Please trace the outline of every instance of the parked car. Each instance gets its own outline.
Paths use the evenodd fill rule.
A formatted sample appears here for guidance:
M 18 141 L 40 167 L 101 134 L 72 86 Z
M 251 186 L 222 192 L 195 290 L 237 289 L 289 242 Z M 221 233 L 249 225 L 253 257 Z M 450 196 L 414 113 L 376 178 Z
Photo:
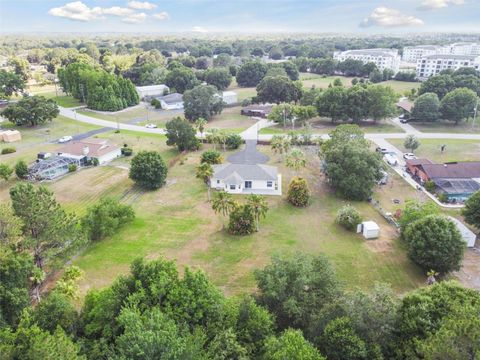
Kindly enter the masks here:
M 65 143 L 70 141 L 74 139 L 73 138 L 72 136 L 65 136 L 61 137 L 58 141 L 60 143 Z
M 398 163 L 397 157 L 393 154 L 389 153 L 386 153 L 384 156 L 387 163 L 392 166 L 396 166 Z
M 150 124 L 146 124 L 145 127 L 150 129 L 154 129 L 157 128 L 157 125 L 152 123 L 148 123 Z
M 382 170 L 381 173 L 383 177 L 379 180 L 378 184 L 381 185 L 386 185 L 388 181 L 389 177 L 389 174 L 385 171 Z
M 401 118 L 400 117 L 400 122 L 404 124 L 408 123 L 409 121 L 409 119 Z
M 382 153 L 380 154 L 384 154 L 388 153 L 388 150 L 385 148 L 378 147 L 374 150 L 377 152 Z
M 404 153 L 403 156 L 404 159 L 407 160 L 413 160 L 418 158 L 412 153 Z

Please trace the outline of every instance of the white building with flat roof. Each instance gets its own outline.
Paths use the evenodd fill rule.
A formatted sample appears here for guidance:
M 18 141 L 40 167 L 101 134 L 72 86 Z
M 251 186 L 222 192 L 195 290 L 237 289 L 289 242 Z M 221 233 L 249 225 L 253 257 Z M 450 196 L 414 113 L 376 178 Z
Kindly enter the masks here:
M 375 63 L 378 68 L 382 71 L 387 68 L 393 70 L 395 74 L 399 71 L 400 61 L 400 57 L 397 49 L 376 48 L 374 49 L 369 49 L 351 50 L 334 52 L 334 59 L 338 61 L 344 61 L 348 59 L 360 60 L 365 64 L 370 62 Z
M 431 45 L 420 45 L 418 46 L 406 46 L 403 50 L 402 61 L 409 63 L 416 64 L 418 60 L 425 56 L 437 54 L 442 52 L 443 48 L 441 46 Z
M 459 42 L 461 43 L 456 43 L 449 45 L 445 47 L 445 52 L 443 52 L 447 54 L 460 55 L 471 55 L 480 56 L 480 43 L 473 43 Z
M 431 76 L 436 75 L 442 71 L 449 69 L 456 70 L 463 67 L 475 68 L 477 71 L 480 70 L 480 56 L 468 55 L 439 54 L 435 55 L 429 55 L 417 60 L 416 73 L 417 78 L 421 79 L 425 79 Z

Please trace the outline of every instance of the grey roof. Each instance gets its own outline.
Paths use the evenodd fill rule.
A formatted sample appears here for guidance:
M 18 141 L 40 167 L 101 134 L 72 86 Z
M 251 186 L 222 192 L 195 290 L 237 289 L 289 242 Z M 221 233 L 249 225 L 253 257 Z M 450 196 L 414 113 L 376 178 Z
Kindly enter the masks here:
M 442 46 L 434 45 L 418 45 L 416 46 L 407 46 L 403 49 L 409 48 L 407 49 L 419 49 L 434 50 L 442 48 L 440 47 Z
M 472 194 L 480 189 L 480 184 L 472 179 L 453 179 L 442 178 L 438 179 L 434 179 L 434 182 L 439 189 L 446 193 L 451 195 L 458 194 Z
M 357 49 L 355 50 L 348 50 L 340 54 L 351 54 L 366 55 L 375 56 L 392 57 L 397 56 L 391 52 L 387 52 L 392 49 Z
M 178 93 L 174 93 L 160 97 L 157 97 L 158 100 L 163 101 L 168 104 L 172 104 L 176 103 L 183 102 L 183 95 Z
M 463 55 L 443 54 L 437 54 L 435 55 L 431 55 L 425 56 L 422 58 L 431 59 L 442 59 L 449 60 L 447 59 L 460 60 L 474 60 L 478 57 L 480 56 L 476 55 Z
M 260 164 L 221 164 L 219 165 L 213 165 L 214 173 L 213 177 L 217 179 L 221 179 L 225 180 L 233 181 L 232 184 L 238 184 L 246 180 L 270 180 L 272 181 L 277 180 L 278 173 L 276 167 Z

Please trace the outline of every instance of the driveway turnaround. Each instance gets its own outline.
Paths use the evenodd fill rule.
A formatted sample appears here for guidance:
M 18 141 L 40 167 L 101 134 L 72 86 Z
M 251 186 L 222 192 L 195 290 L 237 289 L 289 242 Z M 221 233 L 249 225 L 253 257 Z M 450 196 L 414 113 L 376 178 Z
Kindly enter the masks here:
M 269 160 L 268 156 L 256 150 L 256 146 L 257 142 L 256 140 L 246 140 L 245 144 L 245 149 L 229 156 L 227 159 L 230 163 L 239 164 L 260 164 L 265 163 Z

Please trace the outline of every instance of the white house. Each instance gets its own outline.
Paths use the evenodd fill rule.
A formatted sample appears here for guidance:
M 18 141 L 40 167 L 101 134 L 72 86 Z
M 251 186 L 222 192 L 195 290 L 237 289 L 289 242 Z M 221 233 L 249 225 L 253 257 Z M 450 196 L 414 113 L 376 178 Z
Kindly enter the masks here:
M 335 60 L 340 61 L 344 61 L 348 59 L 360 60 L 365 64 L 370 62 L 375 63 L 379 70 L 383 71 L 386 68 L 393 70 L 395 74 L 399 71 L 400 61 L 400 57 L 397 49 L 376 48 L 374 49 L 366 49 L 354 50 L 340 51 L 334 52 L 333 56 Z
M 431 76 L 436 75 L 442 71 L 447 69 L 456 70 L 463 67 L 470 67 L 480 71 L 480 56 L 470 55 L 439 54 L 435 55 L 430 55 L 422 58 L 417 61 L 416 74 L 419 79 L 425 79 Z
M 222 94 L 222 100 L 228 105 L 234 104 L 238 102 L 238 97 L 236 92 L 232 91 L 224 91 Z
M 281 177 L 276 167 L 262 164 L 225 164 L 213 165 L 214 173 L 210 181 L 211 188 L 222 190 L 232 194 L 250 194 L 273 195 L 282 195 L 281 181 Z
M 116 145 L 109 143 L 109 141 L 105 139 L 84 139 L 86 140 L 74 141 L 69 143 L 57 150 L 57 155 L 65 157 L 80 157 L 93 158 L 97 159 L 100 165 L 107 163 L 121 156 L 121 149 Z
M 476 238 L 476 234 L 473 232 L 465 225 L 459 220 L 453 217 L 449 216 L 448 217 L 449 219 L 454 222 L 461 235 L 463 240 L 467 243 L 467 247 L 473 247 L 475 246 Z
M 161 84 L 161 85 L 139 86 L 136 87 L 137 92 L 139 95 L 140 99 L 144 99 L 146 97 L 162 96 L 168 93 L 169 91 L 169 87 L 165 85 Z
M 184 106 L 183 101 L 183 95 L 178 93 L 174 93 L 164 96 L 155 98 L 160 101 L 161 106 L 163 110 L 183 109 Z

